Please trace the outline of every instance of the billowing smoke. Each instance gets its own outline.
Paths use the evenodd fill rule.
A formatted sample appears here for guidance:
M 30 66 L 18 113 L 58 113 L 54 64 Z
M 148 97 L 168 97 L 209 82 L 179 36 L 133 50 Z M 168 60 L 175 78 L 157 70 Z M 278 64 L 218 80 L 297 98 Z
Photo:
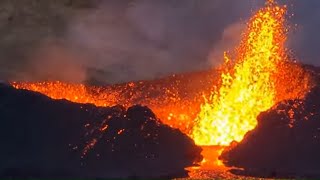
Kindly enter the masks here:
M 208 68 L 208 57 L 213 48 L 221 49 L 217 43 L 221 43 L 225 28 L 238 21 L 240 16 L 246 18 L 254 5 L 250 2 L 241 2 L 214 0 L 196 1 L 192 0 L 182 1 L 172 1 L 166 0 L 157 2 L 145 1 L 117 1 L 113 0 L 88 3 L 82 3 L 78 1 L 41 2 L 29 3 L 24 1 L 14 2 L 9 1 L 3 2 L 3 7 L 9 9 L 4 19 L 8 22 L 2 26 L 9 30 L 1 35 L 5 40 L 1 44 L 5 52 L 1 53 L 2 59 L 0 76 L 7 79 L 37 80 L 54 79 L 78 82 L 93 79 L 109 83 L 141 79 L 151 79 L 173 73 L 198 70 L 204 68 Z M 222 42 L 223 46 L 229 42 Z M 221 61 L 217 59 L 210 62 Z
M 57 40 L 47 40 L 41 42 L 40 46 L 28 56 L 29 62 L 29 72 L 22 74 L 24 80 L 33 79 L 36 77 L 43 78 L 47 80 L 57 80 L 69 82 L 81 82 L 86 79 L 87 73 L 86 75 L 84 63 L 88 60 L 81 56 L 75 51 L 64 44 L 64 42 L 60 42 Z
M 129 3 L 109 1 L 99 4 L 98 8 L 83 15 L 74 17 L 69 25 L 67 35 L 68 41 L 77 49 L 81 49 L 90 60 L 85 66 L 103 73 L 97 78 L 107 80 L 107 82 L 115 82 L 142 79 L 151 79 L 173 73 L 203 69 L 221 62 L 221 58 L 218 54 L 227 48 L 234 45 L 239 35 L 239 17 L 247 16 L 252 5 L 249 3 L 235 3 L 231 1 L 224 2 L 220 1 L 200 1 L 189 0 L 187 1 L 161 1 L 157 2 L 145 1 L 134 1 Z M 212 50 L 216 55 L 210 56 Z M 210 62 L 207 61 L 209 55 Z
M 238 45 L 241 39 L 241 36 L 240 36 L 243 32 L 246 26 L 247 25 L 243 22 L 237 22 L 226 27 L 224 31 L 223 32 L 221 39 L 214 45 L 208 57 L 209 65 L 211 65 L 216 66 L 220 64 L 223 59 L 224 52 L 231 53 L 234 48 Z
M 11 80 L 59 80 L 75 82 L 82 82 L 87 81 L 109 83 L 113 83 L 141 79 L 151 79 L 175 73 L 205 69 L 221 63 L 223 51 L 233 49 L 238 42 L 245 23 L 251 12 L 261 6 L 263 0 L 249 1 L 221 0 L 204 0 L 200 1 L 192 0 L 179 1 L 165 0 L 155 2 L 146 0 L 131 0 L 85 1 L 79 0 L 43 1 L 28 0 L 22 1 L 12 1 L 6 0 L 0 2 L 1 7 L 4 13 L 0 14 L 2 31 L 0 33 L 1 40 L 0 45 L 1 50 L 0 55 L 0 78 Z M 310 63 L 316 63 L 317 45 L 320 41 L 312 35 L 317 33 L 316 25 L 318 3 L 295 1 L 288 9 L 296 14 L 290 21 L 300 24 L 290 40 L 290 45 L 302 61 Z

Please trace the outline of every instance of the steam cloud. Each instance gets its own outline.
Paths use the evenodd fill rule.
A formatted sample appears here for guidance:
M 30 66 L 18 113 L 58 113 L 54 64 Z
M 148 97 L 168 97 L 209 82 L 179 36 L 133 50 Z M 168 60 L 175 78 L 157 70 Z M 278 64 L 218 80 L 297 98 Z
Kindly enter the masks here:
M 161 1 L 157 2 L 145 1 L 137 1 L 129 3 L 110 1 L 105 2 L 99 5 L 98 9 L 90 12 L 86 15 L 75 17 L 69 25 L 68 34 L 68 40 L 78 49 L 82 49 L 91 60 L 86 66 L 92 69 L 98 69 L 105 73 L 103 78 L 110 82 L 115 82 L 142 79 L 150 79 L 165 75 L 167 74 L 201 69 L 208 66 L 207 60 L 211 50 L 214 49 L 214 54 L 222 54 L 223 49 L 234 44 L 234 38 L 238 39 L 239 31 L 238 25 L 228 26 L 234 23 L 239 24 L 236 17 L 244 16 L 243 9 L 250 10 L 250 4 L 241 4 L 242 8 L 239 8 L 240 3 L 235 4 L 230 1 L 223 3 L 219 1 L 203 1 L 199 2 L 192 0 L 187 1 Z M 221 59 L 214 56 L 213 60 L 211 55 L 209 65 L 216 65 Z M 233 13 L 222 11 L 228 7 Z M 224 32 L 226 25 L 229 29 Z M 226 35 L 228 39 L 222 39 Z M 221 22 L 220 18 L 226 19 Z M 237 35 L 231 35 L 233 33 Z
M 263 0 L 250 1 L 220 0 L 207 0 L 197 1 L 193 0 L 177 1 L 164 0 L 156 2 L 146 0 L 134 1 L 125 0 L 121 1 L 112 0 L 104 1 L 85 1 L 78 0 L 68 4 L 63 1 L 55 2 L 43 2 L 38 4 L 38 9 L 26 2 L 1 2 L 7 14 L 0 16 L 8 21 L 0 26 L 5 27 L 0 36 L 3 40 L 0 44 L 2 51 L 0 55 L 3 60 L 0 64 L 0 75 L 1 79 L 18 80 L 59 80 L 77 82 L 96 80 L 105 83 L 114 83 L 142 79 L 151 79 L 174 73 L 204 69 L 219 64 L 222 59 L 223 51 L 233 48 L 239 40 L 241 32 L 244 27 L 244 23 L 251 13 L 263 4 Z M 315 23 L 319 13 L 317 8 L 320 3 L 312 2 L 304 2 L 295 0 L 289 10 L 297 14 L 289 20 L 300 25 L 290 38 L 290 45 L 299 57 L 307 63 L 317 64 L 316 59 L 317 49 L 309 47 L 317 47 L 317 37 L 312 37 L 313 32 L 317 31 Z M 39 26 L 38 18 L 48 17 L 44 26 Z M 29 8 L 29 16 L 24 16 L 24 10 Z M 32 22 L 35 26 L 31 26 Z

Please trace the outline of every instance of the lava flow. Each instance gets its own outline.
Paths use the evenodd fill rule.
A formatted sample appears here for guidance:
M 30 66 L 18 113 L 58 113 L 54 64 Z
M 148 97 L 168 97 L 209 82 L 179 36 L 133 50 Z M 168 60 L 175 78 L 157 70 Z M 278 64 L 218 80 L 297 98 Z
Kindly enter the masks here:
M 215 70 L 177 75 L 173 75 L 159 80 L 133 82 L 108 86 L 91 86 L 80 84 L 75 84 L 56 81 L 52 82 L 15 82 L 11 83 L 16 89 L 26 89 L 44 94 L 54 99 L 66 99 L 66 100 L 78 103 L 87 103 L 102 107 L 119 105 L 119 104 L 127 108 L 136 104 L 141 104 L 147 106 L 152 109 L 157 116 L 163 122 L 174 128 L 178 128 L 183 132 L 187 134 L 191 134 L 194 123 L 194 120 L 200 110 L 200 106 L 204 101 L 201 94 L 205 94 L 209 95 L 212 89 L 211 85 L 216 81 L 218 76 Z
M 217 70 L 181 75 L 175 75 L 161 80 L 133 82 L 117 85 L 102 87 L 71 84 L 60 82 L 47 82 L 39 83 L 17 82 L 11 83 L 15 88 L 36 91 L 55 99 L 65 99 L 79 103 L 90 103 L 100 106 L 111 106 L 119 104 L 128 107 L 135 104 L 141 104 L 150 107 L 161 120 L 172 127 L 179 129 L 193 138 L 198 145 L 228 145 L 233 141 L 241 141 L 246 133 L 257 126 L 257 116 L 263 111 L 267 110 L 280 101 L 291 99 L 303 98 L 312 85 L 312 80 L 308 72 L 299 64 L 290 61 L 285 45 L 287 32 L 285 17 L 287 7 L 277 5 L 273 0 L 269 0 L 264 8 L 260 9 L 249 21 L 246 30 L 242 36 L 242 41 L 232 57 L 225 56 L 225 63 Z

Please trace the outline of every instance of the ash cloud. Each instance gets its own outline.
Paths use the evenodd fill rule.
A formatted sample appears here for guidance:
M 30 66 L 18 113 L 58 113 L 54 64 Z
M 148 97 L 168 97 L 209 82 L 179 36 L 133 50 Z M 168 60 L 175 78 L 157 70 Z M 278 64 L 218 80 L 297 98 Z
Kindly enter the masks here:
M 166 0 L 157 2 L 145 1 L 93 1 L 84 5 L 77 1 L 71 1 L 80 4 L 75 7 L 63 1 L 59 4 L 41 2 L 33 6 L 25 1 L 13 2 L 7 1 L 6 5 L 15 7 L 4 17 L 8 22 L 3 26 L 16 32 L 11 31 L 3 32 L 2 36 L 8 40 L 1 45 L 10 50 L 2 53 L 4 61 L 2 65 L 1 76 L 7 79 L 37 80 L 42 79 L 58 79 L 76 82 L 94 78 L 110 83 L 141 79 L 151 79 L 169 74 L 208 68 L 207 58 L 212 50 L 221 40 L 225 28 L 238 21 L 240 17 L 246 18 L 255 4 L 251 2 L 242 2 L 213 0 L 196 1 L 192 0 L 182 1 L 172 1 Z M 51 43 L 52 47 L 48 47 L 47 39 L 53 39 L 59 43 Z M 48 17 L 44 26 L 39 26 L 40 22 L 44 17 Z M 29 9 L 31 16 L 22 16 L 27 13 L 22 9 Z M 33 14 L 40 14 L 35 18 Z M 69 68 L 73 68 L 68 75 Z M 67 58 L 61 57 L 67 54 Z M 56 50 L 51 53 L 52 48 Z M 29 31 L 19 32 L 28 29 Z M 44 46 L 49 48 L 44 50 Z
M 63 0 L 55 2 L 51 1 L 41 2 L 32 0 L 16 1 L 5 0 L 0 2 L 2 10 L 0 16 L 1 20 L 0 44 L 1 50 L 0 75 L 1 79 L 18 80 L 59 80 L 77 82 L 96 80 L 105 83 L 114 83 L 142 79 L 153 79 L 169 74 L 206 69 L 221 63 L 223 51 L 234 48 L 238 41 L 245 22 L 252 12 L 263 5 L 263 1 L 207 0 L 198 1 L 194 0 L 174 1 L 165 0 L 154 2 L 145 0 L 135 1 L 124 0 L 120 1 L 113 0 L 103 1 Z M 288 10 L 296 15 L 289 22 L 299 24 L 298 28 L 292 33 L 289 39 L 289 45 L 295 53 L 301 62 L 316 64 L 318 41 L 316 36 L 318 11 L 319 3 L 293 0 Z
M 244 17 L 248 16 L 242 11 L 246 10 L 249 11 L 252 4 L 248 3 L 235 3 L 232 1 L 203 1 L 199 2 L 192 0 L 187 1 L 161 1 L 157 2 L 145 1 L 134 1 L 130 3 L 109 1 L 99 4 L 98 8 L 84 15 L 75 17 L 69 27 L 67 36 L 70 42 L 79 49 L 83 49 L 86 54 L 94 62 L 89 62 L 88 66 L 92 69 L 98 69 L 104 72 L 105 78 L 109 81 L 122 81 L 142 79 L 151 79 L 168 74 L 187 71 L 191 71 L 208 68 L 207 58 L 212 48 L 217 49 L 222 52 L 216 43 L 221 43 L 224 33 L 224 29 L 238 20 L 240 16 Z M 210 60 L 210 65 L 215 65 L 220 59 Z M 223 42 L 223 45 L 229 47 L 233 43 Z M 224 11 L 227 9 L 231 11 Z

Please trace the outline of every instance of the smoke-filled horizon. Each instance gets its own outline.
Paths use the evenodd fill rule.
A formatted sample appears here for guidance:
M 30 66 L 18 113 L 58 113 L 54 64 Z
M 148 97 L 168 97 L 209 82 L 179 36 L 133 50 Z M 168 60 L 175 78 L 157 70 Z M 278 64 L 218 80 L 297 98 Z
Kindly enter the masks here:
M 263 4 L 262 0 L 248 0 L 244 1 L 228 0 L 204 0 L 200 1 L 192 0 L 179 1 L 165 0 L 160 1 L 136 0 L 80 1 L 40 2 L 31 0 L 17 1 L 7 1 L 0 2 L 6 13 L 0 16 L 4 20 L 0 25 L 3 29 L 0 33 L 2 39 L 0 43 L 1 49 L 0 78 L 11 80 L 59 80 L 73 82 L 96 81 L 104 83 L 114 83 L 135 80 L 152 79 L 174 73 L 187 72 L 210 68 L 222 62 L 223 51 L 233 49 L 238 43 L 246 21 L 254 11 Z M 296 15 L 289 20 L 299 25 L 289 38 L 289 44 L 300 62 L 318 65 L 317 57 L 317 44 L 320 37 L 316 37 L 317 27 L 316 20 L 320 3 L 291 0 L 292 6 L 289 6 L 289 12 Z M 315 37 L 310 36 L 312 31 Z
M 83 49 L 84 56 L 92 60 L 84 62 L 87 67 L 104 73 L 100 75 L 107 77 L 108 81 L 122 81 L 144 79 L 151 79 L 174 73 L 197 70 L 220 64 L 222 58 L 223 50 L 233 46 L 238 39 L 241 32 L 241 26 L 238 17 L 248 17 L 247 13 L 253 5 L 249 3 L 231 3 L 234 1 L 225 2 L 208 0 L 199 2 L 194 0 L 182 1 L 174 1 L 164 0 L 155 2 L 146 1 L 105 1 L 99 4 L 97 9 L 84 15 L 74 17 L 68 25 L 67 37 L 67 42 L 72 44 L 76 49 Z M 225 8 L 230 8 L 230 12 L 224 11 Z

